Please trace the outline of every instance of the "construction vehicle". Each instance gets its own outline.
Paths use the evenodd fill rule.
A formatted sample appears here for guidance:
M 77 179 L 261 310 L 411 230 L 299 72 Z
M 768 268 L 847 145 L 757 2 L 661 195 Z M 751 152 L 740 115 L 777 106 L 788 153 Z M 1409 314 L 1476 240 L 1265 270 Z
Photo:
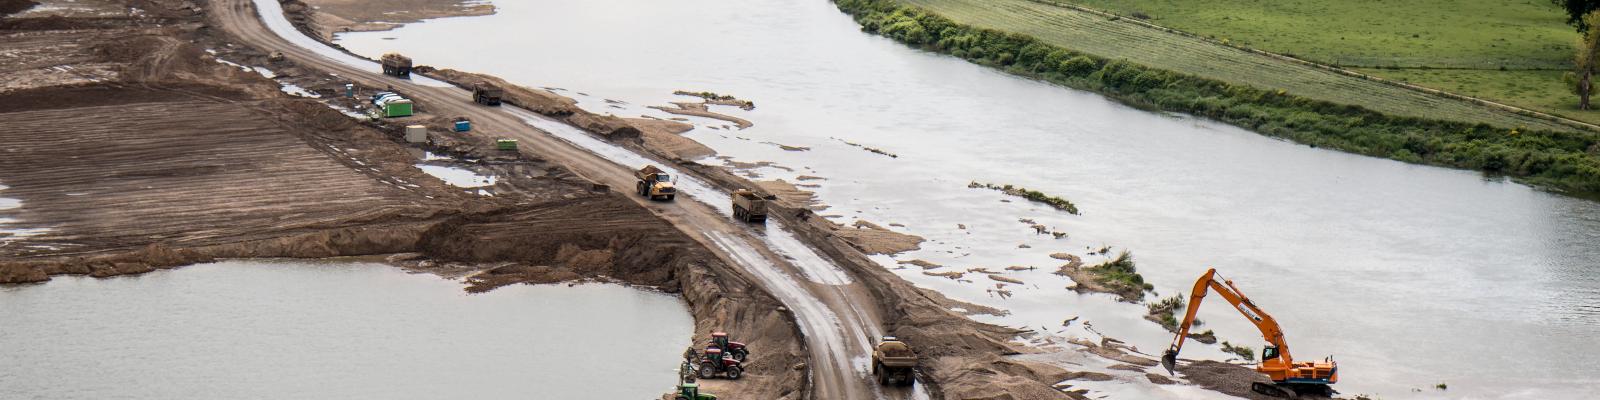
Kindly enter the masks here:
M 733 214 L 734 218 L 745 222 L 763 222 L 767 219 L 768 211 L 768 201 L 776 200 L 776 196 L 767 196 L 763 197 L 756 194 L 752 191 L 744 189 L 740 189 L 733 192 L 731 195 L 733 206 Z
M 715 348 L 723 350 L 729 357 L 742 362 L 746 360 L 749 353 L 747 348 L 744 343 L 730 341 L 727 332 L 717 331 L 711 334 L 711 341 L 708 345 L 708 348 Z
M 892 336 L 883 336 L 873 351 L 872 356 L 873 373 L 881 385 L 898 384 L 904 386 L 914 384 L 914 371 L 918 358 L 909 345 Z
M 472 88 L 474 102 L 488 106 L 498 106 L 502 104 L 503 90 L 497 86 L 487 83 L 473 83 Z
M 725 357 L 723 350 L 716 348 L 707 348 L 704 352 L 697 370 L 698 376 L 702 379 L 708 379 L 720 376 L 736 380 L 742 376 L 743 368 L 741 362 L 730 357 Z
M 1214 269 L 1210 269 L 1197 280 L 1188 303 L 1186 314 L 1170 347 L 1163 355 L 1161 362 L 1171 375 L 1174 371 L 1178 354 L 1195 319 L 1196 313 L 1208 290 L 1214 290 L 1254 324 L 1268 343 L 1263 349 L 1260 364 L 1256 367 L 1257 371 L 1268 376 L 1273 383 L 1253 382 L 1252 390 L 1260 394 L 1277 397 L 1296 398 L 1300 395 L 1332 396 L 1333 391 L 1328 385 L 1336 383 L 1338 379 L 1337 365 L 1330 356 L 1322 361 L 1296 362 L 1292 358 L 1283 332 L 1273 317 L 1262 310 L 1239 290 L 1231 280 L 1223 279 Z
M 716 400 L 718 397 L 712 394 L 699 392 L 698 384 L 691 381 L 689 382 L 679 383 L 677 394 L 676 392 L 675 400 Z
M 409 78 L 413 66 L 411 58 L 395 53 L 386 53 L 381 58 L 383 74 L 403 78 Z
M 659 199 L 669 201 L 674 200 L 676 192 L 671 176 L 663 171 L 652 165 L 646 165 L 635 172 L 637 180 L 636 187 L 636 192 L 640 195 L 655 200 Z

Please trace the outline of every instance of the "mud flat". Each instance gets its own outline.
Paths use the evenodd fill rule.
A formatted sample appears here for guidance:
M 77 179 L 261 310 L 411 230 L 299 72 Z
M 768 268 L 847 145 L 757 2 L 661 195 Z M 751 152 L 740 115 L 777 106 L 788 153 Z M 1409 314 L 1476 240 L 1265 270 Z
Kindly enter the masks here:
M 462 0 L 309 0 L 300 5 L 285 5 L 286 12 L 296 7 L 311 7 L 325 12 L 317 13 L 311 24 L 326 39 L 331 39 L 333 34 L 343 32 L 390 30 L 405 24 L 433 18 L 456 16 L 477 16 L 493 14 L 496 8 L 488 1 Z

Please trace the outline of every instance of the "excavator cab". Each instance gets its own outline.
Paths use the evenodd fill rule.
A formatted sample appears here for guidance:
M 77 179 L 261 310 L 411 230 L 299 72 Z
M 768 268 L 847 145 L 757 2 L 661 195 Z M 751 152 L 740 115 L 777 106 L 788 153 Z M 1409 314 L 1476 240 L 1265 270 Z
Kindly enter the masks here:
M 1279 351 L 1277 347 L 1269 344 L 1264 347 L 1261 356 L 1260 360 L 1264 363 L 1270 360 L 1277 359 L 1280 355 Z

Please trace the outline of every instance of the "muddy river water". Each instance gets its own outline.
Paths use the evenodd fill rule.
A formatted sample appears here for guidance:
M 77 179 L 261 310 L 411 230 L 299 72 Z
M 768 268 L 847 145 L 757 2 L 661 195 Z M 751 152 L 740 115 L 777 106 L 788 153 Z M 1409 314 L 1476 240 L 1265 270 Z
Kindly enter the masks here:
M 377 264 L 263 261 L 231 261 L 108 279 L 62 276 L 40 285 L 0 287 L 0 399 L 349 398 L 585 398 L 648 399 L 670 390 L 682 349 L 689 344 L 694 324 L 683 302 L 673 296 L 612 285 L 513 285 L 482 294 L 466 294 L 458 282 Z
M 369 58 L 399 50 L 425 64 L 494 74 L 529 86 L 556 87 L 591 110 L 669 116 L 642 107 L 695 99 L 672 95 L 673 90 L 713 91 L 755 101 L 757 109 L 712 108 L 756 122 L 746 130 L 721 129 L 725 122 L 692 118 L 700 128 L 686 134 L 736 161 L 776 163 L 749 173 L 792 181 L 801 174 L 827 178 L 807 181 L 838 222 L 866 219 L 929 239 L 919 251 L 877 258 L 887 268 L 900 268 L 898 261 L 922 259 L 956 268 L 1034 266 L 1040 269 L 1007 273 L 1027 283 L 1000 288 L 979 273 L 960 281 L 924 275 L 916 266 L 895 271 L 907 279 L 959 299 L 1009 310 L 1010 315 L 974 318 L 1039 331 L 1038 341 L 1103 333 L 1158 355 L 1171 336 L 1140 317 L 1144 307 L 1066 290 L 1069 280 L 1049 273 L 1062 263 L 1047 256 L 1063 251 L 1083 256 L 1102 245 L 1134 251 L 1140 270 L 1162 296 L 1185 292 L 1206 267 L 1216 267 L 1280 320 L 1301 360 L 1333 355 L 1341 364 L 1341 391 L 1393 398 L 1584 398 L 1600 394 L 1593 356 L 1600 353 L 1600 205 L 1466 172 L 1406 164 L 1289 144 L 1208 120 L 1134 110 L 1095 95 L 1023 79 L 865 34 L 828 1 L 726 0 L 595 0 L 591 1 L 505 0 L 493 16 L 433 20 L 386 32 L 343 34 L 338 43 Z M 1259 334 L 1227 305 L 1207 304 L 1200 317 L 1226 341 L 1260 346 Z M 967 185 L 972 181 L 1019 185 L 1070 199 L 1084 212 L 1079 217 Z M 1035 234 L 1023 217 L 1070 234 L 1062 240 Z M 1216 346 L 1186 346 L 1186 357 L 1223 358 Z M 1185 397 L 1158 390 L 1148 396 Z M 1115 382 L 1097 387 L 1115 394 Z

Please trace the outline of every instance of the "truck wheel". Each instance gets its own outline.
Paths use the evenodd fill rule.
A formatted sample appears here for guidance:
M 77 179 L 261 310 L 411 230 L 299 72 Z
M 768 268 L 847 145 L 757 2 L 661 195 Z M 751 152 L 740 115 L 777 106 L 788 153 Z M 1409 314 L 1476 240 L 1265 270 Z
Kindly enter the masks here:
M 742 368 L 738 366 L 730 366 L 726 372 L 727 377 L 730 379 L 737 380 L 742 376 Z
M 675 194 L 673 195 L 667 195 L 666 198 L 667 201 L 673 201 L 675 198 Z
M 636 184 L 636 191 L 642 196 L 647 196 L 648 192 L 646 187 L 643 182 L 641 182 Z

